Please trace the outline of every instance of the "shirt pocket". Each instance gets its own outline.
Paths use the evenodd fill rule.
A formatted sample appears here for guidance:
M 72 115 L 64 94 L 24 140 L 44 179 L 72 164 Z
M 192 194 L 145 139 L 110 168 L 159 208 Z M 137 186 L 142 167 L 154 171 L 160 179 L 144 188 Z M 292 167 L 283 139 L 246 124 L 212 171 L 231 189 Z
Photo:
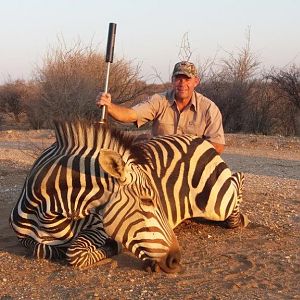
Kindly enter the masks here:
M 202 137 L 204 133 L 205 129 L 205 124 L 201 123 L 188 122 L 187 127 L 186 125 L 185 132 L 183 133 L 190 134 Z

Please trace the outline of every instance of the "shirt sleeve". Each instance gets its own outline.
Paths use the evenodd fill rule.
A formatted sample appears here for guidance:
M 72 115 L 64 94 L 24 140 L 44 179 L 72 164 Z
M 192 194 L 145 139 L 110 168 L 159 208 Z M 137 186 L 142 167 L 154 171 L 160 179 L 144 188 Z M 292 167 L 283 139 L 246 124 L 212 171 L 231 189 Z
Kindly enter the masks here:
M 225 143 L 224 132 L 222 122 L 222 116 L 220 111 L 218 107 L 212 102 L 206 116 L 207 120 L 207 124 L 204 133 L 204 137 L 209 141 L 216 143 L 225 145 Z
M 161 95 L 157 94 L 156 94 L 136 105 L 131 108 L 136 111 L 137 115 L 137 119 L 136 123 L 135 123 L 138 128 L 150 121 L 154 120 L 157 115 L 157 113 L 159 109 L 159 103 L 161 99 Z

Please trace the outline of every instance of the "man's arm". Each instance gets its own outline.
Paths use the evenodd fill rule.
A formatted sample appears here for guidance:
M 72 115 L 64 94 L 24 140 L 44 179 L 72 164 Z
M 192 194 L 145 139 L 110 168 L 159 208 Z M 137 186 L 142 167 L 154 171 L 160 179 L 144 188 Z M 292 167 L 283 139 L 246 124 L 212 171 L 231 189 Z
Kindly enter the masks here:
M 119 105 L 115 104 L 111 102 L 111 95 L 108 93 L 100 93 L 97 98 L 96 101 L 96 105 L 99 107 L 103 106 L 101 105 L 106 105 L 107 109 L 108 112 L 111 117 L 120 122 L 128 123 L 132 123 L 137 121 L 137 114 L 135 110 Z
M 119 105 L 111 103 L 107 108 L 109 115 L 116 120 L 120 122 L 127 123 L 132 123 L 137 121 L 137 115 L 135 111 L 136 110 Z
M 205 129 L 204 136 L 204 138 L 208 140 L 214 147 L 219 155 L 224 151 L 225 145 L 225 139 L 223 126 L 222 121 L 222 116 L 220 111 L 218 107 L 211 100 L 211 104 L 209 107 L 207 114 L 207 125 Z

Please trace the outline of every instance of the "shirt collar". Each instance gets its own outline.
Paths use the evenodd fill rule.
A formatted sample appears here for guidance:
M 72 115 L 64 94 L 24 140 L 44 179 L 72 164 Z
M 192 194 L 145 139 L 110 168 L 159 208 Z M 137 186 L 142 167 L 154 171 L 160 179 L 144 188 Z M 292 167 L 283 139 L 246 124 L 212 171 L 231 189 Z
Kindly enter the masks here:
M 169 103 L 169 107 L 170 106 L 176 105 L 175 98 L 175 94 L 174 90 L 169 90 L 168 92 L 167 90 L 166 97 Z M 196 92 L 194 91 L 192 95 L 192 98 L 189 104 L 188 105 L 189 108 L 195 111 L 196 111 Z

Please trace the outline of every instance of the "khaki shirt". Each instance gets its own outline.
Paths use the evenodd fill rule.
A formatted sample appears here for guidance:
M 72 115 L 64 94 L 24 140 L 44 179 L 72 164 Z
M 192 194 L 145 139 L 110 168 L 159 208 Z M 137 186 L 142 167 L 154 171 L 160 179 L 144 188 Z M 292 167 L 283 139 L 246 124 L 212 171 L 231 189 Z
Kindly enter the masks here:
M 190 103 L 186 106 L 182 112 L 178 110 L 173 91 L 169 91 L 161 94 L 155 94 L 148 99 L 132 107 L 137 112 L 137 127 L 141 126 L 149 121 L 153 121 L 152 128 L 152 134 L 155 136 L 159 135 L 178 134 L 193 134 L 204 138 L 209 141 L 221 144 L 225 144 L 224 133 L 222 123 L 222 116 L 216 104 L 199 93 L 194 92 Z

